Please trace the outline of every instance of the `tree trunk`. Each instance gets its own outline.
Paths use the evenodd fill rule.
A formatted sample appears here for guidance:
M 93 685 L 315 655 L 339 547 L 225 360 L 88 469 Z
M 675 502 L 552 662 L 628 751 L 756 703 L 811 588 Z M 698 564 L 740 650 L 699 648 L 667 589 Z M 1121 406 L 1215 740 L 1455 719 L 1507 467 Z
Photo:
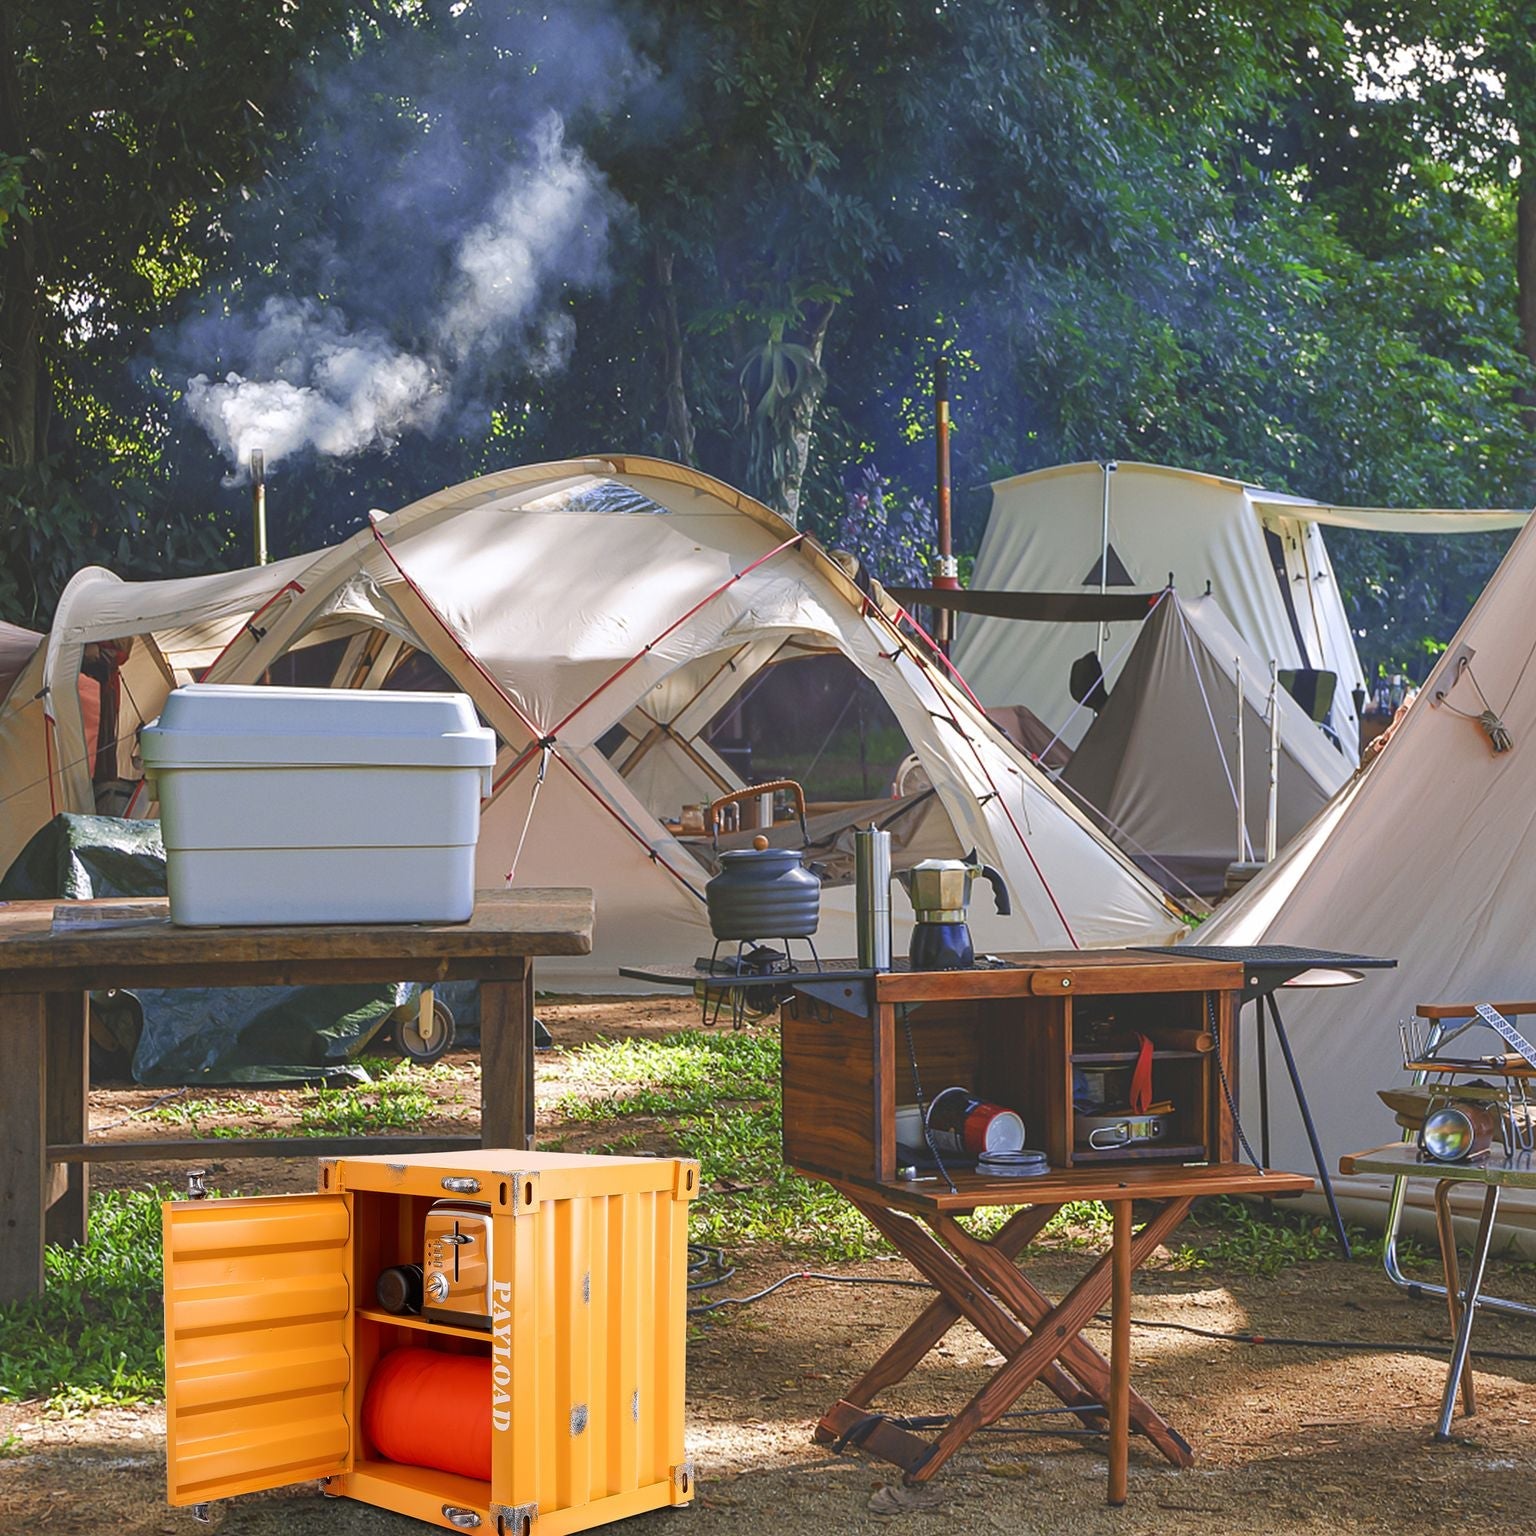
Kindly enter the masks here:
M 815 413 L 824 392 L 825 380 L 820 368 L 824 344 L 834 306 L 827 303 L 815 318 L 804 343 L 814 362 L 815 372 L 812 381 L 795 395 L 786 414 L 785 425 L 787 437 L 783 476 L 777 491 L 776 501 L 788 520 L 798 526 L 803 482 L 807 466 Z
M 41 359 L 38 334 L 42 310 L 42 287 L 36 259 L 36 236 L 31 220 L 16 216 L 7 225 L 6 242 L 0 249 L 0 454 L 13 466 L 32 465 L 39 456 L 38 424 Z M 26 150 L 20 88 L 7 9 L 0 5 L 0 147 L 13 154 Z
M 1532 155 L 1526 146 L 1536 149 L 1536 130 L 1521 135 L 1521 172 L 1517 189 L 1516 249 L 1517 303 L 1522 349 L 1528 360 L 1536 367 L 1536 165 L 1531 165 Z M 1521 402 L 1526 408 L 1524 416 L 1527 429 L 1536 433 L 1536 393 L 1528 389 L 1520 392 Z
M 690 465 L 696 464 L 694 429 L 688 404 L 683 372 L 684 353 L 673 278 L 674 255 L 657 244 L 653 249 L 653 270 L 655 285 L 655 314 L 662 345 L 662 386 L 665 414 L 663 437 L 667 452 L 677 461 Z

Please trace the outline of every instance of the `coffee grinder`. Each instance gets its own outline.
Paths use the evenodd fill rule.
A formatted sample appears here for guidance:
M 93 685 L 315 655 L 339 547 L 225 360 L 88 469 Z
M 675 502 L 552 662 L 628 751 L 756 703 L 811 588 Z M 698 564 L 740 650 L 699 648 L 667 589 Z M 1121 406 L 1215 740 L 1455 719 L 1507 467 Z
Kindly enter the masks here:
M 973 943 L 966 921 L 973 880 L 984 877 L 992 886 L 997 914 L 1007 916 L 1012 911 L 1009 896 L 1000 871 L 979 861 L 975 848 L 963 859 L 929 859 L 897 874 L 914 907 L 915 922 L 908 954 L 914 971 L 932 971 L 973 968 L 975 960 Z

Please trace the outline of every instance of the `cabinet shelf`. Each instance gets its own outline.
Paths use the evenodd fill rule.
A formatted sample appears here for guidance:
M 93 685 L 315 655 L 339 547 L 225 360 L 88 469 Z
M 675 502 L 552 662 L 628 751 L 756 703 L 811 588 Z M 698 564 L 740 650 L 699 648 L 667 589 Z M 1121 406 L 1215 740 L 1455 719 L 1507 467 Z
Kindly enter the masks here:
M 488 1330 L 462 1327 L 434 1322 L 414 1315 L 392 1313 L 379 1308 L 359 1308 L 356 1315 L 373 1323 L 410 1330 L 417 1330 L 433 1335 L 454 1337 L 488 1344 L 491 1336 Z
M 1075 1148 L 1072 1155 L 1073 1165 L 1152 1159 L 1179 1162 L 1206 1161 L 1209 1150 L 1202 1144 L 1179 1144 L 1160 1142 L 1099 1149 Z
M 1133 1065 L 1139 1058 L 1139 1052 L 1135 1050 L 1125 1051 L 1106 1051 L 1072 1052 L 1070 1059 L 1074 1064 L 1093 1065 Z M 1201 1059 L 1210 1053 L 1178 1049 L 1154 1049 L 1152 1055 L 1154 1061 Z

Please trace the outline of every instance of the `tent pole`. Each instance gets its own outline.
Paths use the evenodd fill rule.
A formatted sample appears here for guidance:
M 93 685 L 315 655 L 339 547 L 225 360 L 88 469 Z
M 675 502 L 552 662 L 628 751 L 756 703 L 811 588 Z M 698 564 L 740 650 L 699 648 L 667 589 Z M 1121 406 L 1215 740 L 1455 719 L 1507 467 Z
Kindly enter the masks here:
M 1277 662 L 1271 661 L 1271 684 L 1269 700 L 1270 721 L 1268 802 L 1266 821 L 1266 862 L 1273 863 L 1276 856 L 1279 741 L 1278 700 L 1278 679 Z
M 1103 488 L 1101 530 L 1101 554 L 1099 591 L 1101 596 L 1107 595 L 1107 560 L 1109 545 L 1109 528 L 1111 493 L 1111 477 L 1117 468 L 1117 462 L 1112 460 L 1103 464 Z M 1108 640 L 1108 624 L 1100 623 L 1096 653 L 1101 661 L 1104 647 Z
M 934 383 L 936 474 L 937 560 L 932 584 L 935 589 L 959 590 L 958 564 L 952 549 L 952 520 L 949 398 L 947 380 L 947 361 L 942 355 L 934 359 Z M 949 654 L 955 620 L 949 610 L 939 609 L 934 614 L 938 642 L 945 656 Z
M 1247 838 L 1246 833 L 1246 796 L 1244 742 L 1244 693 L 1241 657 L 1235 659 L 1235 673 L 1237 706 L 1236 729 L 1237 783 L 1237 838 L 1236 861 L 1240 863 L 1244 861 Z

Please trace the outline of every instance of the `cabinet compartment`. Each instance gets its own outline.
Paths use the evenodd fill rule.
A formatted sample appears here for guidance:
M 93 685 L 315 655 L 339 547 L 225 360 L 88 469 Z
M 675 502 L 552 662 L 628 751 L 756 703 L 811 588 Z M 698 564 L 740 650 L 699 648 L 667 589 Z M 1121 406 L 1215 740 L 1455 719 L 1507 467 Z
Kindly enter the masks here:
M 1230 1161 L 1236 1143 L 1220 1087 L 1217 1058 L 1224 1060 L 1229 1083 L 1236 1084 L 1233 992 L 1186 990 L 1037 994 L 1028 972 L 1020 972 L 1015 995 L 1003 992 L 1010 979 L 996 972 L 954 973 L 943 981 L 954 995 L 933 996 L 929 978 L 898 978 L 898 984 L 930 996 L 875 1004 L 869 1017 L 796 996 L 783 1009 L 784 1151 L 790 1165 L 834 1176 L 885 1183 L 895 1180 L 897 1165 L 896 1106 L 916 1102 L 913 1057 L 926 1102 L 951 1085 L 1017 1112 L 1024 1122 L 1027 1146 L 1044 1151 L 1056 1170 L 1120 1163 Z M 1123 1068 L 1127 1078 L 1138 1057 L 1137 1035 L 1145 1035 L 1153 1045 L 1153 1101 L 1172 1100 L 1170 1134 L 1161 1142 L 1097 1149 L 1076 1146 L 1074 1069 Z M 963 995 L 971 981 L 991 995 Z

